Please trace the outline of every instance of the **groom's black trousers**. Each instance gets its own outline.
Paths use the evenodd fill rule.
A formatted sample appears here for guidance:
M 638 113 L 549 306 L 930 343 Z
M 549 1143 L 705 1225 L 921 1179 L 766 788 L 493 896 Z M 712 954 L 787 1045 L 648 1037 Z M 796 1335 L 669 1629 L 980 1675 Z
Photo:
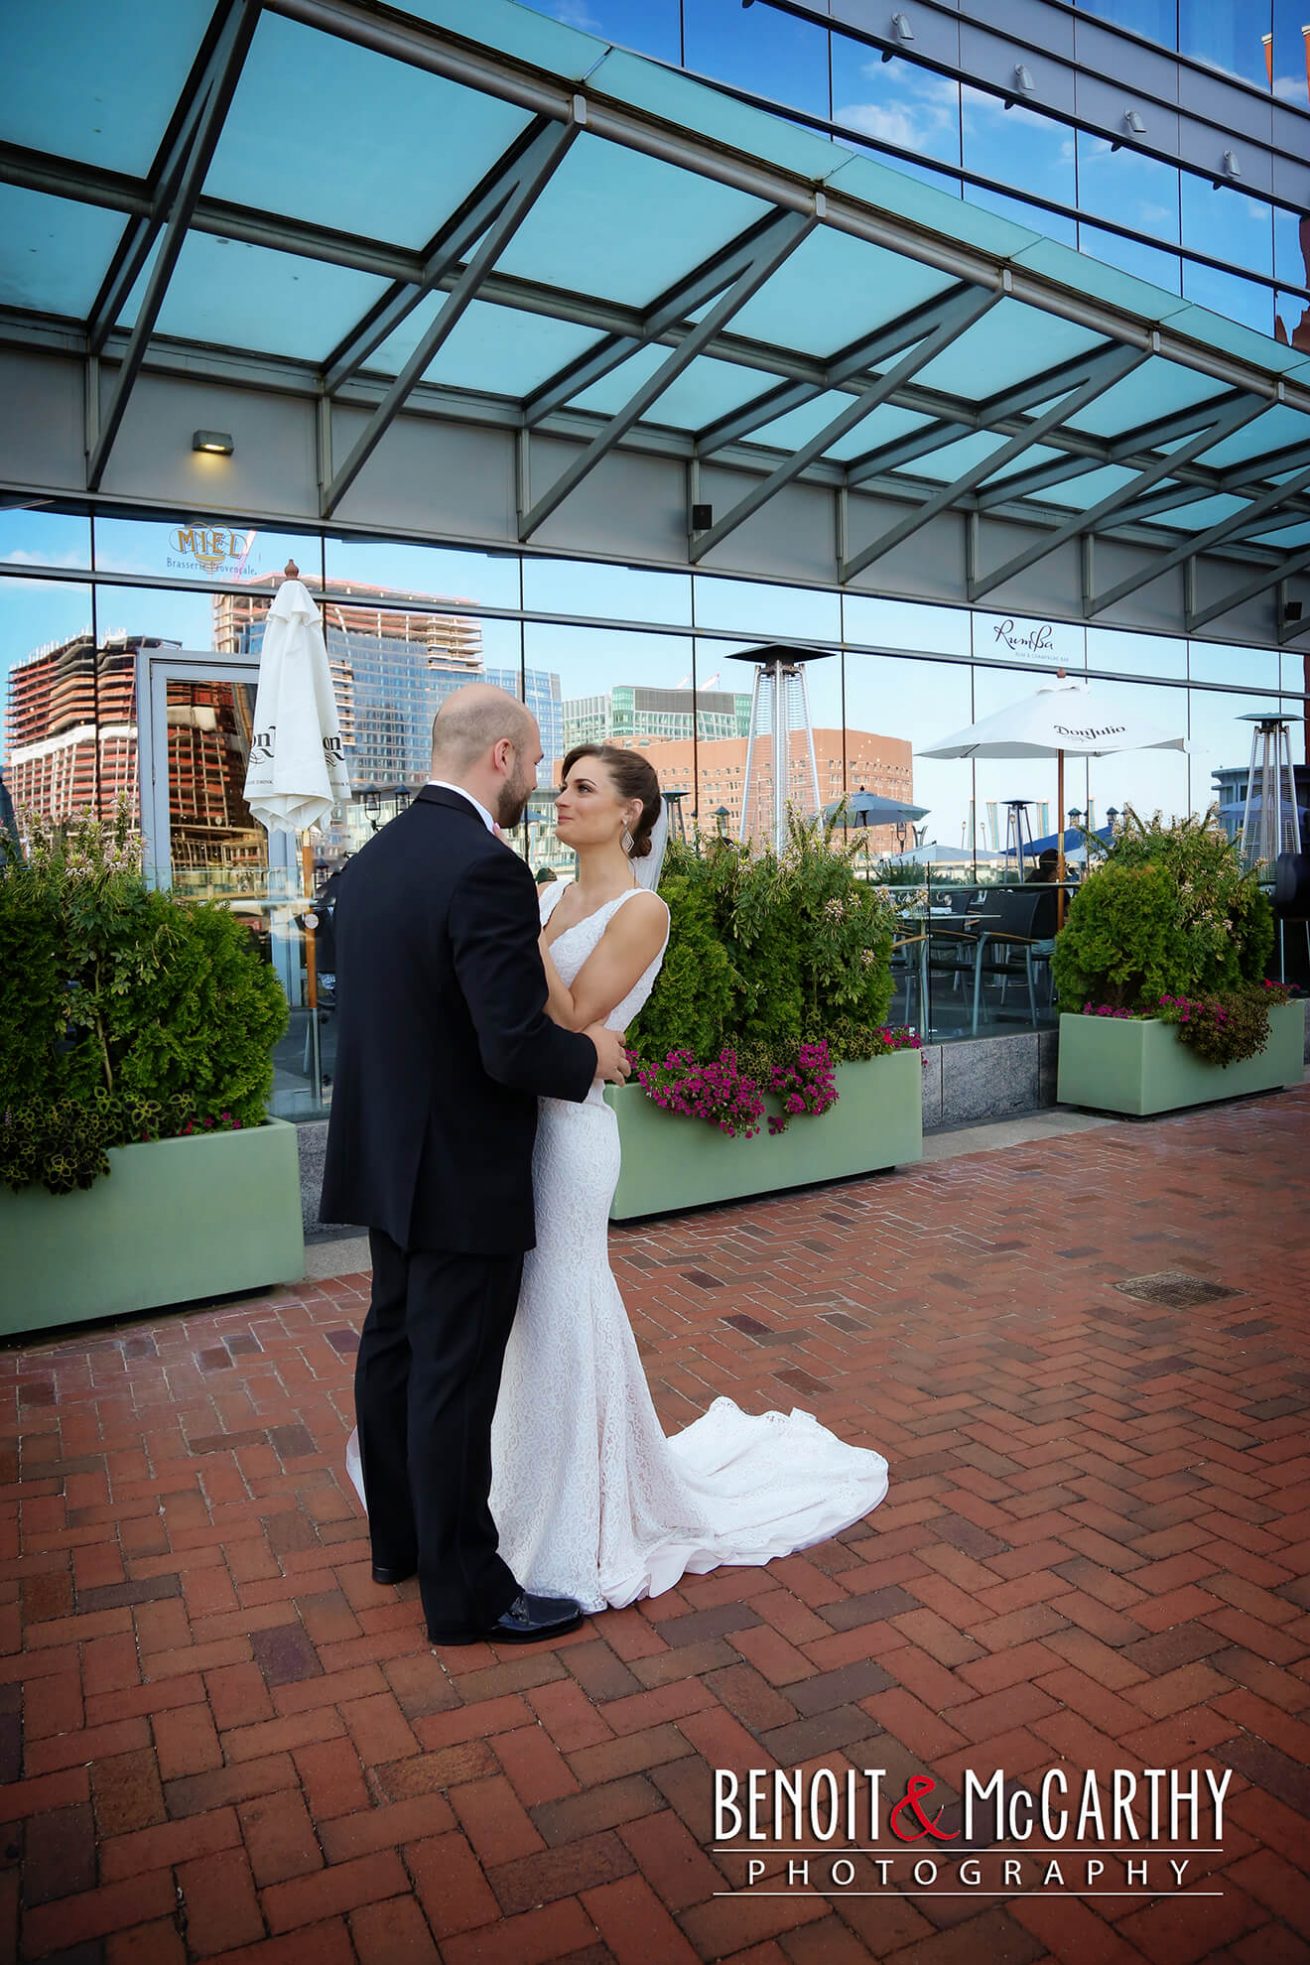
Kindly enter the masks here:
M 427 1250 L 404 1251 L 382 1230 L 369 1231 L 374 1283 L 357 1359 L 355 1389 L 361 1456 L 374 1564 L 404 1569 L 417 1565 L 428 1629 L 433 1638 L 473 1636 L 489 1629 L 518 1595 L 519 1584 L 498 1553 L 496 1527 L 490 1511 L 491 1431 L 506 1345 L 519 1296 L 523 1255 L 489 1256 Z

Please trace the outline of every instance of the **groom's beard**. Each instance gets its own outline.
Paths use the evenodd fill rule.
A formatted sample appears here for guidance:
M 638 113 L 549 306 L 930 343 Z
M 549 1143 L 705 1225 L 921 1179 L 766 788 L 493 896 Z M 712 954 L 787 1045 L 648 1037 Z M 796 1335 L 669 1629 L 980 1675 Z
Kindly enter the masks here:
M 515 778 L 502 788 L 497 804 L 496 819 L 503 829 L 512 829 L 521 822 L 532 791 L 535 787 L 535 775 L 525 783 Z

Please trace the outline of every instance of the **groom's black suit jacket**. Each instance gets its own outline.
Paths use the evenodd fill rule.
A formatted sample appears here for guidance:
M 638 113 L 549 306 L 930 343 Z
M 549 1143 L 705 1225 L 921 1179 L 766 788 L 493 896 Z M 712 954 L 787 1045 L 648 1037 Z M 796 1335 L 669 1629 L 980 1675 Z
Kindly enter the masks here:
M 531 1167 L 539 1095 L 584 1100 L 595 1075 L 596 1053 L 589 1039 L 556 1026 L 545 1016 L 546 986 L 537 946 L 540 930 L 537 891 L 524 861 L 488 831 L 471 802 L 454 792 L 429 785 L 351 860 L 342 877 L 336 911 L 337 1047 L 321 1218 L 381 1228 L 402 1250 L 427 1248 L 475 1254 L 511 1254 L 535 1244 Z

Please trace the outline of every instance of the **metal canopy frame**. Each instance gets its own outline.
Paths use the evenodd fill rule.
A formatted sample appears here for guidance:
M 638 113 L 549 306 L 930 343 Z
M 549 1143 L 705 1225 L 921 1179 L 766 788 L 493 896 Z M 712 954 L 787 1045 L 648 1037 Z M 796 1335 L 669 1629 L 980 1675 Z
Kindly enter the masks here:
M 0 181 L 123 214 L 124 229 L 84 321 L 71 322 L 9 308 L 0 315 L 0 342 L 76 349 L 87 370 L 87 493 L 98 493 L 143 368 L 232 381 L 234 351 L 157 333 L 160 311 L 187 234 L 208 233 L 375 275 L 389 286 L 319 366 L 239 351 L 243 381 L 318 398 L 322 518 L 330 517 L 401 412 L 505 424 L 519 432 L 519 540 L 527 542 L 616 448 L 656 448 L 688 458 L 688 504 L 702 463 L 712 459 L 755 480 L 708 529 L 688 535 L 688 561 L 700 563 L 789 484 L 808 479 L 835 491 L 841 512 L 833 580 L 848 584 L 946 511 L 1027 525 L 1030 543 L 968 584 L 971 602 L 1000 589 L 1065 544 L 1101 538 L 1154 547 L 1150 562 L 1098 594 L 1087 585 L 1077 603 L 1091 620 L 1179 566 L 1190 599 L 1200 559 L 1232 562 L 1246 577 L 1224 597 L 1185 611 L 1189 632 L 1310 566 L 1310 549 L 1251 538 L 1310 520 L 1310 441 L 1276 446 L 1222 469 L 1204 463 L 1209 450 L 1279 403 L 1310 416 L 1310 383 L 1255 360 L 1249 330 L 1234 330 L 1233 346 L 1170 328 L 1170 313 L 1197 313 L 1169 295 L 1152 322 L 1046 272 L 842 188 L 851 155 L 835 145 L 821 181 L 713 135 L 710 111 L 678 119 L 678 103 L 726 100 L 688 77 L 666 113 L 607 83 L 604 43 L 591 67 L 560 75 L 513 51 L 512 8 L 486 40 L 356 0 L 219 0 L 147 176 L 139 178 L 47 152 L 0 144 Z M 423 251 L 207 195 L 205 180 L 261 14 L 275 15 L 525 110 L 532 120 L 468 198 L 442 217 Z M 506 273 L 497 262 L 582 131 L 758 199 L 765 214 L 642 308 Z M 943 290 L 827 356 L 733 330 L 733 319 L 819 226 L 875 245 L 942 274 Z M 524 394 L 471 395 L 423 378 L 473 299 L 595 330 L 595 344 Z M 1096 333 L 1099 345 L 980 399 L 924 385 L 919 371 L 1006 297 Z M 1195 406 L 1099 437 L 1071 421 L 1153 355 L 1209 378 L 1216 392 Z M 658 420 L 659 398 L 702 354 L 769 378 L 747 401 L 690 431 Z M 608 416 L 579 410 L 576 397 L 643 350 L 667 350 L 657 368 Z M 829 453 L 883 404 L 927 418 L 927 426 L 848 458 Z M 397 376 L 368 365 L 384 343 L 426 298 L 447 297 Z M 850 399 L 798 448 L 769 441 L 769 424 L 831 392 Z M 1131 481 L 1084 510 L 1041 495 L 1107 464 L 1131 471 Z M 958 440 L 982 434 L 996 438 L 989 455 L 943 481 L 910 468 Z M 1242 499 L 1244 510 L 1192 532 L 1154 522 L 1174 509 L 1214 496 Z M 531 496 L 532 434 L 573 442 L 577 452 L 546 488 Z M 864 494 L 905 505 L 905 515 L 853 552 L 847 548 Z M 368 410 L 366 424 L 337 469 L 332 468 L 333 406 Z M 143 298 L 129 333 L 116 324 L 149 265 Z M 1061 453 L 1017 472 L 1010 467 L 1036 445 Z M 117 364 L 107 405 L 101 410 L 100 364 Z M 1280 642 L 1310 632 L 1310 620 L 1281 626 Z M 622 68 L 666 71 L 624 53 Z

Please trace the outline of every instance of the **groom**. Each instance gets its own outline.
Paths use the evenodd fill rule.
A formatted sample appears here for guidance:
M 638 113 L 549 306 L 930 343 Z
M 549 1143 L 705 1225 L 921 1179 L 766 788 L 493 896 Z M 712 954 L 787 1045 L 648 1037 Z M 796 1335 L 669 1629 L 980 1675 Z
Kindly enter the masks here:
M 620 1035 L 598 1025 L 579 1035 L 548 1021 L 536 889 L 525 863 L 497 836 L 522 818 L 543 752 L 536 722 L 519 701 L 488 684 L 469 684 L 448 697 L 434 723 L 431 783 L 350 862 L 337 903 L 338 1047 L 321 1210 L 324 1219 L 368 1224 L 373 1270 L 372 1293 L 357 1362 L 354 1394 L 376 1582 L 398 1583 L 417 1571 L 430 1639 L 438 1643 L 521 1642 L 558 1635 L 581 1621 L 576 1602 L 527 1594 L 499 1555 L 490 1504 L 491 1426 L 526 1250 L 534 1245 L 532 1154 L 540 1095 L 581 1102 L 598 1077 L 621 1083 L 629 1070 Z

